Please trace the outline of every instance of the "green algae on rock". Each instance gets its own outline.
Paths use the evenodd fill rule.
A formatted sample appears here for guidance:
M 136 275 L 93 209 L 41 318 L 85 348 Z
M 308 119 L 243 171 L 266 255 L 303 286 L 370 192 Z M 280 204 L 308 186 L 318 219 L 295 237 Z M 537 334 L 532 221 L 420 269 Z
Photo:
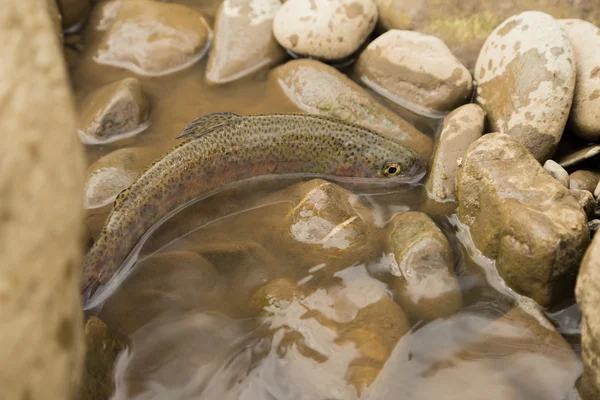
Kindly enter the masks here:
M 495 133 L 485 135 L 472 144 L 465 153 L 457 174 L 458 212 L 459 220 L 469 226 L 475 245 L 488 257 L 496 259 L 496 267 L 500 275 L 512 289 L 535 300 L 544 307 L 554 306 L 572 295 L 579 264 L 589 240 L 589 233 L 586 216 L 575 198 L 570 194 L 568 189 L 551 177 L 522 145 L 504 134 Z
M 336 176 L 342 178 L 355 178 L 390 182 L 413 182 L 421 177 L 424 171 L 424 162 L 416 152 L 394 140 L 367 129 L 330 118 L 298 114 L 274 114 L 242 117 L 231 113 L 216 113 L 197 118 L 179 135 L 185 139 L 170 152 L 154 163 L 127 189 L 118 195 L 101 235 L 85 257 L 82 289 L 85 298 L 89 298 L 98 287 L 109 280 L 144 234 L 162 218 L 166 218 L 192 201 L 235 182 L 259 176 L 298 174 L 313 176 Z
M 392 287 L 395 299 L 413 322 L 434 320 L 438 318 L 449 316 L 459 311 L 463 306 L 461 291 L 454 270 L 454 258 L 452 249 L 445 235 L 426 214 L 419 212 L 405 212 L 395 216 L 390 223 L 385 244 L 386 252 L 393 254 L 398 269 L 393 272 Z
M 433 140 L 415 128 L 406 121 L 383 106 L 365 92 L 362 88 L 336 69 L 319 61 L 306 59 L 290 61 L 274 69 L 270 74 L 272 89 L 282 93 L 303 112 L 336 118 L 346 122 L 360 125 L 395 139 L 418 152 L 425 161 L 429 159 L 433 146 Z

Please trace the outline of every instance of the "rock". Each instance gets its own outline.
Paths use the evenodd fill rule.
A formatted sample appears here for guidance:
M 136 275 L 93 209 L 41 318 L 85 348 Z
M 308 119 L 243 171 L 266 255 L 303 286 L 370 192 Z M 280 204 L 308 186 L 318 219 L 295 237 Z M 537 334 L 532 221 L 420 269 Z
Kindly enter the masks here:
M 593 240 L 586 252 L 581 264 L 580 272 L 577 279 L 576 292 L 576 297 L 582 313 L 581 331 L 582 355 L 586 379 L 582 381 L 583 386 L 587 387 L 586 391 L 590 393 L 600 393 L 600 353 L 598 349 L 600 345 L 600 309 L 598 305 L 600 301 L 600 235 L 595 235 Z M 598 397 L 589 396 L 586 400 L 591 400 Z
M 80 29 L 87 20 L 91 10 L 91 0 L 56 0 L 59 9 L 62 17 L 62 27 L 67 32 L 72 32 Z
M 593 194 L 596 199 L 600 198 L 600 181 L 594 190 Z
M 90 18 L 89 25 L 93 26 L 96 30 L 101 31 L 105 31 L 110 28 L 110 27 L 116 19 L 119 11 L 124 0 L 106 0 L 108 1 L 103 1 L 95 5 L 92 11 Z
M 594 171 L 588 170 L 577 170 L 569 175 L 569 189 L 575 189 L 586 190 L 593 193 L 597 185 L 600 180 L 600 173 Z
M 423 209 L 427 214 L 436 218 L 442 218 L 453 212 L 457 205 L 455 189 L 456 185 L 456 172 L 460 158 L 471 143 L 481 137 L 484 126 L 485 115 L 481 107 L 475 104 L 467 104 L 455 110 L 444 119 L 441 131 L 432 158 L 430 171 L 427 177 L 423 194 Z
M 210 44 L 212 33 L 203 16 L 191 8 L 180 5 L 147 0 L 128 0 L 123 3 L 118 11 L 116 19 L 107 31 L 95 52 L 94 59 L 97 63 L 127 69 L 139 75 L 146 76 L 163 76 L 187 68 L 202 58 Z
M 557 163 L 552 160 L 548 160 L 544 163 L 543 167 L 550 175 L 563 185 L 568 188 L 569 186 L 569 176 L 568 172 Z
M 382 29 L 392 29 L 413 30 L 438 37 L 445 42 L 456 56 L 469 70 L 473 71 L 477 56 L 485 40 L 494 29 L 507 18 L 513 15 L 524 11 L 537 10 L 547 13 L 557 18 L 581 18 L 600 25 L 600 10 L 597 6 L 596 0 L 504 0 L 500 3 L 493 0 L 376 0 L 379 10 L 379 22 Z
M 594 236 L 595 232 L 600 228 L 600 219 L 594 219 L 590 221 L 589 220 L 588 227 L 589 227 L 591 236 Z
M 568 168 L 583 162 L 587 160 L 597 156 L 600 152 L 600 145 L 592 145 L 576 151 L 560 158 L 557 162 L 564 168 Z
M 568 189 L 559 183 L 547 173 L 523 146 L 504 133 L 486 134 L 468 147 L 457 173 L 458 215 L 460 220 L 469 227 L 475 245 L 488 257 L 496 259 L 496 266 L 500 275 L 512 289 L 535 300 L 544 307 L 552 306 L 563 300 L 571 294 L 576 276 L 579 262 L 589 241 L 589 235 L 586 216 L 574 197 L 568 193 Z
M 255 316 L 266 310 L 270 306 L 274 304 L 277 306 L 282 302 L 288 303 L 295 299 L 302 300 L 306 295 L 302 289 L 302 288 L 287 278 L 277 278 L 267 283 L 255 292 L 250 301 L 250 309 Z
M 592 193 L 586 190 L 574 189 L 570 189 L 571 194 L 575 197 L 590 221 L 593 218 L 596 205 L 596 201 Z
M 328 271 L 336 271 L 358 262 L 376 258 L 380 251 L 378 233 L 373 226 L 373 217 L 368 207 L 349 191 L 333 183 L 319 179 L 314 179 L 307 182 L 294 185 L 274 195 L 272 201 L 291 201 L 294 207 L 282 218 L 278 216 L 278 220 L 270 223 L 271 229 L 272 241 L 298 259 L 305 263 L 308 268 L 325 263 Z
M 59 12 L 58 5 L 56 0 L 45 0 L 44 3 L 48 14 L 51 18 L 54 32 L 57 37 L 61 41 L 63 40 L 62 23 L 62 17 Z
M 286 54 L 273 37 L 273 17 L 281 5 L 280 0 L 225 0 L 219 8 L 215 24 L 215 38 L 210 53 L 206 74 L 207 81 L 212 84 L 220 84 L 230 82 L 242 78 L 259 70 L 277 64 L 285 58 Z
M 426 214 L 418 212 L 405 212 L 395 216 L 389 224 L 385 247 L 387 252 L 393 254 L 396 264 L 393 271 L 392 286 L 395 299 L 413 322 L 433 320 L 451 315 L 459 311 L 463 305 L 461 291 L 454 270 L 454 259 L 452 249 L 446 237 L 436 225 Z
M 576 135 L 586 140 L 596 142 L 600 141 L 600 115 L 597 111 L 600 107 L 600 54 L 597 50 L 600 46 L 600 28 L 584 20 L 570 19 L 559 21 L 571 43 L 574 53 L 576 64 L 576 86 L 569 121 L 569 126 Z
M 489 129 L 493 132 L 500 132 L 508 134 L 525 145 L 538 161 L 543 162 L 552 157 L 560 140 L 567 121 L 575 86 L 575 64 L 572 49 L 559 23 L 550 16 L 539 12 L 526 12 L 507 19 L 488 37 L 478 57 L 475 69 L 475 79 L 477 83 L 477 101 L 486 112 Z
M 356 67 L 357 74 L 362 83 L 384 97 L 414 112 L 425 115 L 438 117 L 469 101 L 472 88 L 472 78 L 469 72 L 454 56 L 445 44 L 436 37 L 409 31 L 390 30 L 371 42 L 359 57 Z
M 377 8 L 373 0 L 330 0 L 326 2 L 310 0 L 287 0 L 276 14 L 273 23 L 273 33 L 278 42 L 285 48 L 298 55 L 327 60 L 341 60 L 353 54 L 367 38 L 375 27 L 377 19 Z
M 418 152 L 425 161 L 429 159 L 433 145 L 431 138 L 423 134 L 407 122 L 378 103 L 359 86 L 334 68 L 315 60 L 294 60 L 274 69 L 271 73 L 269 78 L 273 88 L 278 92 L 273 95 L 287 97 L 301 112 L 338 118 L 346 122 L 358 124 L 378 132 L 392 137 Z
M 90 317 L 86 323 L 85 328 L 85 341 L 86 345 L 85 366 L 82 387 L 78 399 L 81 400 L 104 400 L 110 398 L 115 389 L 114 374 L 114 367 L 116 359 L 119 353 L 125 348 L 125 344 L 113 336 L 107 326 L 99 319 L 95 317 Z
M 76 135 L 76 115 L 62 49 L 47 8 L 38 0 L 3 0 L 0 9 L 0 42 L 2 46 L 0 77 L 0 131 L 4 133 L 0 150 L 2 165 L 0 169 L 0 255 L 1 265 L 0 338 L 2 345 L 0 352 L 0 397 L 7 399 L 29 399 L 62 400 L 74 398 L 79 387 L 83 362 L 83 319 L 80 302 L 79 283 L 84 234 L 84 215 L 82 193 L 84 183 L 85 159 L 82 147 Z
M 98 89 L 85 98 L 81 105 L 79 135 L 83 143 L 90 144 L 108 143 L 134 136 L 148 128 L 150 121 L 150 101 L 144 93 L 140 82 L 134 78 L 126 78 L 102 87 Z

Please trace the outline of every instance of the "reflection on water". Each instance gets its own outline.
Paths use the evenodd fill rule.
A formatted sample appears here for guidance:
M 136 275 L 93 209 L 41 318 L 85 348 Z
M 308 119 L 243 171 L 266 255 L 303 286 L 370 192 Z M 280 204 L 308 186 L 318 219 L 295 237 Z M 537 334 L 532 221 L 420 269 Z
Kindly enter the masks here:
M 453 218 L 439 223 L 453 245 L 457 261 L 455 268 L 465 307 L 451 316 L 427 322 L 409 319 L 395 300 L 390 280 L 399 266 L 384 250 L 385 225 L 395 213 L 418 208 L 420 187 L 366 189 L 316 180 L 302 182 L 281 180 L 249 182 L 191 205 L 156 230 L 141 248 L 139 258 L 133 270 L 97 312 L 111 327 L 130 337 L 131 347 L 121 354 L 117 364 L 115 400 L 254 399 L 300 400 L 317 399 L 511 399 L 577 399 L 572 390 L 582 368 L 576 353 L 550 324 L 533 304 L 506 289 L 493 273 L 493 262 L 480 255 L 469 241 L 468 232 Z M 578 335 L 576 317 L 566 311 L 550 315 L 559 322 L 564 335 Z

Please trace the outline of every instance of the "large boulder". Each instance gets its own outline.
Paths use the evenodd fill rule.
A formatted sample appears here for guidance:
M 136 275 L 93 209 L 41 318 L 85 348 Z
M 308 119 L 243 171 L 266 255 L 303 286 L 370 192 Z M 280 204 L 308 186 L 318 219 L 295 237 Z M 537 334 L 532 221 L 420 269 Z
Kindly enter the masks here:
M 600 309 L 598 306 L 600 303 L 600 235 L 595 235 L 594 239 L 587 251 L 582 261 L 579 275 L 577 279 L 576 294 L 577 301 L 581 309 L 582 313 L 581 333 L 582 335 L 582 355 L 585 371 L 580 383 L 581 386 L 580 391 L 584 400 L 591 400 L 600 398 Z
M 6 399 L 55 400 L 71 399 L 76 392 L 81 375 L 84 351 L 81 307 L 79 299 L 80 266 L 83 244 L 83 201 L 82 194 L 85 172 L 83 152 L 77 136 L 75 112 L 59 41 L 50 16 L 39 0 L 5 0 L 0 8 L 0 52 L 2 61 L 0 68 L 0 128 L 3 134 L 0 156 L 2 163 L 0 170 L 0 305 L 0 371 L 1 397 Z
M 457 178 L 458 215 L 461 222 L 469 226 L 474 243 L 486 256 L 496 259 L 496 266 L 499 273 L 514 290 L 533 299 L 543 306 L 553 306 L 572 294 L 579 263 L 589 241 L 589 232 L 585 213 L 567 188 L 554 179 L 521 144 L 513 140 L 508 135 L 496 133 L 485 135 L 469 146 L 458 169 Z

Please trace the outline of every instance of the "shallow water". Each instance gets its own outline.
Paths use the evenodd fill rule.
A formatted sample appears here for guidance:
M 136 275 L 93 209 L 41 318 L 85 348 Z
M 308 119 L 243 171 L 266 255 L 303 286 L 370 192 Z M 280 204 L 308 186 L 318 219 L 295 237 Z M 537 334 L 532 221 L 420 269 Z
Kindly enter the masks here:
M 346 220 L 347 225 L 328 226 L 327 218 L 314 219 L 307 225 L 291 217 L 302 200 L 298 195 L 299 179 L 259 180 L 243 183 L 191 205 L 158 228 L 139 249 L 130 271 L 119 276 L 113 293 L 87 313 L 99 315 L 110 327 L 128 337 L 132 347 L 120 356 L 116 369 L 117 399 L 280 399 L 507 399 L 577 399 L 573 383 L 580 373 L 579 350 L 580 319 L 577 307 L 570 304 L 546 314 L 563 336 L 548 333 L 542 313 L 529 301 L 509 291 L 497 277 L 493 263 L 475 250 L 468 233 L 452 216 L 437 222 L 452 244 L 464 308 L 453 316 L 432 321 L 408 320 L 393 300 L 389 274 L 390 260 L 384 251 L 384 225 L 397 213 L 420 208 L 421 186 L 383 187 L 339 184 L 353 193 L 351 204 L 359 219 Z M 301 112 L 275 88 L 268 85 L 265 72 L 225 86 L 211 87 L 203 81 L 207 58 L 187 69 L 162 78 L 140 78 L 153 103 L 150 129 L 135 137 L 105 145 L 86 146 L 89 163 L 118 148 L 142 147 L 146 165 L 174 145 L 176 136 L 196 116 L 225 110 L 243 115 L 279 112 Z M 89 28 L 80 36 L 81 52 L 66 49 L 78 104 L 95 88 L 134 74 L 92 62 L 90 51 L 100 36 Z M 430 136 L 434 136 L 440 121 L 420 118 L 402 109 L 393 109 Z M 218 1 L 176 1 L 202 11 L 211 25 Z M 293 284 L 294 290 L 274 291 L 257 305 L 255 293 L 270 282 Z M 89 231 L 98 232 L 108 209 L 89 217 Z M 347 237 L 362 234 L 355 242 Z M 329 229 L 325 239 L 319 233 Z

